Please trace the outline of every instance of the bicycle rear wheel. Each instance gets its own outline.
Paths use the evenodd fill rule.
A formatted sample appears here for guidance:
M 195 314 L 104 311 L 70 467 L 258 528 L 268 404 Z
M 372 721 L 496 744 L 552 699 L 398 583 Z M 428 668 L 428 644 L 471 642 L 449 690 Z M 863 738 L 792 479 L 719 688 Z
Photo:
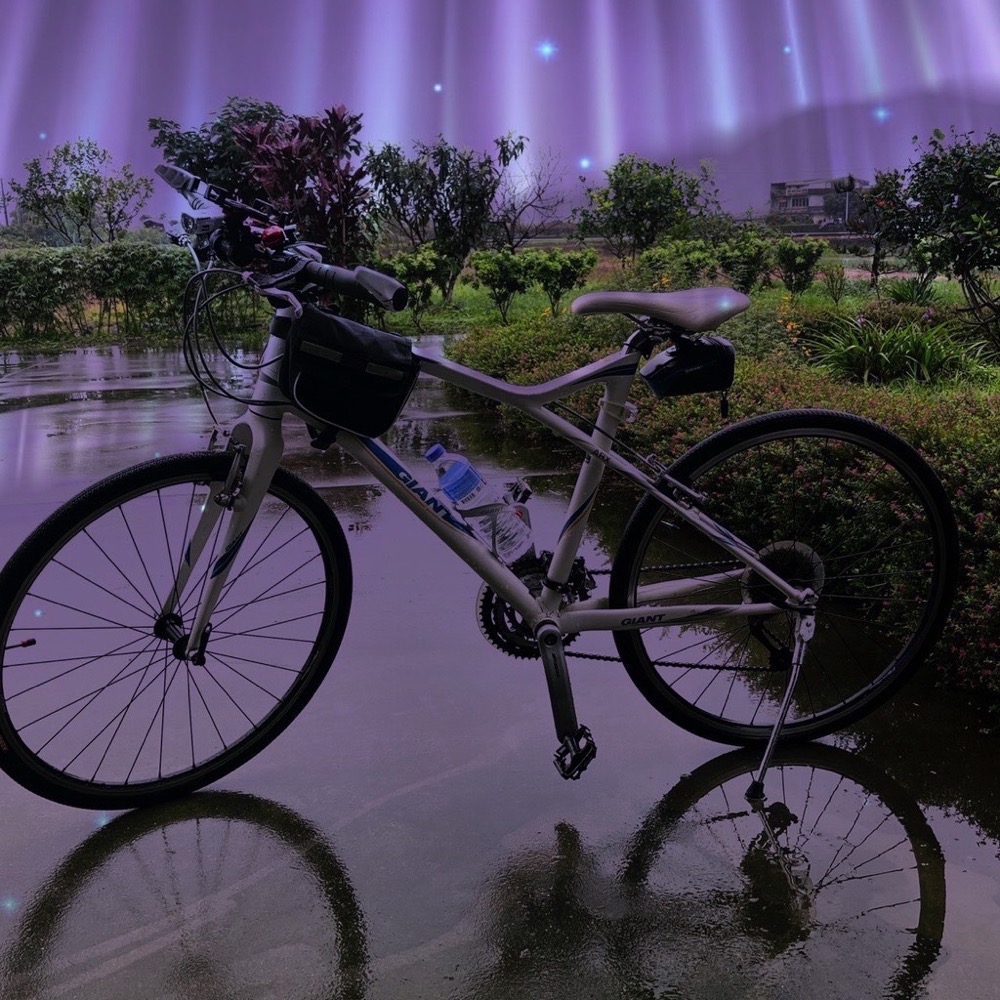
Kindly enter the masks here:
M 230 455 L 204 452 L 154 460 L 101 481 L 61 507 L 24 542 L 0 574 L 0 766 L 21 785 L 49 799 L 76 807 L 121 809 L 150 804 L 199 788 L 230 772 L 269 744 L 304 707 L 329 669 L 345 630 L 351 595 L 351 569 L 345 537 L 334 514 L 310 486 L 279 468 L 238 552 L 213 618 L 203 665 L 176 657 L 172 641 L 157 636 L 154 628 L 202 510 L 220 490 L 232 461 Z M 177 604 L 182 630 L 191 626 L 210 568 L 218 557 L 231 512 L 225 509 Z
M 955 591 L 958 560 L 957 532 L 949 502 L 935 475 L 915 450 L 887 430 L 861 417 L 829 411 L 799 410 L 754 417 L 715 434 L 681 457 L 670 473 L 706 495 L 705 511 L 757 551 L 760 559 L 780 576 L 818 593 L 815 636 L 810 642 L 783 735 L 785 741 L 813 739 L 841 728 L 871 712 L 903 683 L 939 636 Z M 797 615 L 781 611 L 760 618 L 718 619 L 614 633 L 616 645 L 630 677 L 652 706 L 690 732 L 725 743 L 744 745 L 765 739 L 774 725 L 787 677 Z M 759 576 L 648 496 L 641 501 L 627 526 L 612 569 L 609 596 L 612 607 L 640 606 L 642 586 L 673 580 L 702 581 L 703 587 L 683 600 L 700 605 L 778 602 L 780 595 Z

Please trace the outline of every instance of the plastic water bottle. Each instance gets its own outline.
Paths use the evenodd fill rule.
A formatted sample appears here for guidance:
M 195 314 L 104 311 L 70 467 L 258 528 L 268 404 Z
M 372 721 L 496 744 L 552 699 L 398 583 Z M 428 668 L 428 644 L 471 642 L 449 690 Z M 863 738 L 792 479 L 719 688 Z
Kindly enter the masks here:
M 522 503 L 515 503 L 513 496 L 488 484 L 464 456 L 448 453 L 439 442 L 429 448 L 424 457 L 435 467 L 441 488 L 456 509 L 504 563 L 510 565 L 523 555 L 534 551 L 529 513 Z

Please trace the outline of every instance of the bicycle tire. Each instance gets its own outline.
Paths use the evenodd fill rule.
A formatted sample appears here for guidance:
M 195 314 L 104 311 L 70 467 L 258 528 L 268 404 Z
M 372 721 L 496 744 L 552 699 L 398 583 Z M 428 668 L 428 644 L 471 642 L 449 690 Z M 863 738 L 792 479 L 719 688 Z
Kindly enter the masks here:
M 816 632 L 808 648 L 782 737 L 784 743 L 812 739 L 834 732 L 870 713 L 904 684 L 940 635 L 955 592 L 958 569 L 958 537 L 951 506 L 939 481 L 918 452 L 892 433 L 867 419 L 836 411 L 794 410 L 754 417 L 717 432 L 682 456 L 671 468 L 671 475 L 706 495 L 705 510 L 728 530 L 745 541 L 777 572 L 817 591 Z M 719 742 L 746 746 L 765 740 L 771 732 L 785 686 L 796 617 L 790 610 L 761 619 L 723 619 L 613 633 L 617 648 L 632 682 L 658 711 L 692 733 Z M 699 605 L 767 602 L 781 597 L 768 584 L 652 498 L 644 497 L 628 522 L 612 567 L 608 601 L 612 607 L 637 607 L 637 590 L 643 583 L 712 577 L 720 582 L 685 600 Z
M 946 913 L 946 872 L 942 847 L 913 795 L 874 763 L 840 748 L 818 743 L 781 748 L 776 754 L 766 782 L 778 805 L 765 807 L 773 819 L 782 821 L 770 850 L 778 850 L 803 873 L 806 865 L 811 877 L 801 885 L 813 898 L 814 912 L 805 916 L 787 903 L 787 874 L 777 865 L 761 867 L 761 824 L 743 796 L 760 761 L 755 750 L 738 749 L 712 759 L 685 776 L 655 805 L 628 843 L 618 879 L 633 897 L 661 879 L 673 887 L 678 877 L 674 862 L 705 855 L 714 888 L 700 887 L 715 907 L 743 909 L 745 920 L 733 923 L 804 963 L 800 973 L 822 979 L 813 964 L 831 945 L 823 940 L 829 930 L 879 945 L 894 953 L 886 969 L 887 983 L 879 996 L 904 997 L 916 996 L 940 953 Z M 810 954 L 810 938 L 819 938 L 819 953 Z M 805 994 L 817 987 L 807 979 L 799 984 Z M 721 926 L 731 926 L 723 912 L 713 916 Z M 859 953 L 849 944 L 843 958 Z
M 153 460 L 98 482 L 58 509 L 25 540 L 0 575 L 0 767 L 22 786 L 55 802 L 88 808 L 121 809 L 153 804 L 194 790 L 223 777 L 262 750 L 299 714 L 327 673 L 343 637 L 351 600 L 351 567 L 346 541 L 336 516 L 312 488 L 287 471 L 279 468 L 233 562 L 213 620 L 203 666 L 174 656 L 174 644 L 152 632 L 202 506 L 219 491 L 232 462 L 226 453 L 194 453 Z M 208 572 L 195 566 L 178 606 L 184 625 L 189 625 Z M 224 510 L 201 561 L 211 568 L 231 512 Z

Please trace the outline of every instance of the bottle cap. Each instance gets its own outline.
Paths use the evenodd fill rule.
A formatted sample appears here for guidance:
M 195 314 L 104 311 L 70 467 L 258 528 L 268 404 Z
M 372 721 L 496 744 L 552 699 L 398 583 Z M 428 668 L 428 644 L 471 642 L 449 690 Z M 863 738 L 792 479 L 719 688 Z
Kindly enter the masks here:
M 440 443 L 435 443 L 425 452 L 424 456 L 427 461 L 433 462 L 445 454 L 445 447 Z

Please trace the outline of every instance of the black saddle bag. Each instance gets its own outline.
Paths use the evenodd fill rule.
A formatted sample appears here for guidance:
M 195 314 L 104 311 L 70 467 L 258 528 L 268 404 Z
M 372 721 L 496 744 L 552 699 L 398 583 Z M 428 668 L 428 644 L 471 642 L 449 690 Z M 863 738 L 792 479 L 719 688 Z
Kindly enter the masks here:
M 640 375 L 658 397 L 662 398 L 714 391 L 727 390 L 733 385 L 735 368 L 735 349 L 727 339 L 716 336 L 707 336 L 696 340 L 681 339 L 676 344 L 657 354 L 640 370 Z
M 409 339 L 389 332 L 377 330 L 332 314 L 312 305 L 305 305 L 302 317 L 291 326 L 281 370 L 281 387 L 286 396 L 309 418 L 323 425 L 333 425 L 366 437 L 380 436 L 391 427 L 405 404 L 419 372 L 419 360 L 413 356 Z

